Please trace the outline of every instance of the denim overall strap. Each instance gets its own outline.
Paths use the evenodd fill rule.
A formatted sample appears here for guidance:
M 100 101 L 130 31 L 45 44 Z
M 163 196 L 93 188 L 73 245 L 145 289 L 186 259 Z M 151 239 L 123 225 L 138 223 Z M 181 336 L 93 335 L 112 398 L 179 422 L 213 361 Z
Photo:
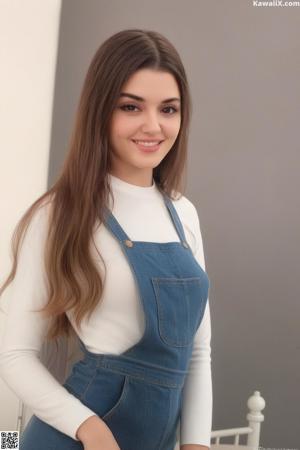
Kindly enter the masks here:
M 163 196 L 165 203 L 167 207 L 176 229 L 179 237 L 184 247 L 189 248 L 190 250 L 190 248 L 187 242 L 182 224 L 178 216 L 178 214 L 170 198 L 167 194 L 164 193 Z
M 105 216 L 104 220 L 111 230 L 119 242 L 122 244 L 126 241 L 130 241 L 131 240 L 129 237 L 120 225 L 119 223 L 109 209 L 105 206 L 104 207 Z

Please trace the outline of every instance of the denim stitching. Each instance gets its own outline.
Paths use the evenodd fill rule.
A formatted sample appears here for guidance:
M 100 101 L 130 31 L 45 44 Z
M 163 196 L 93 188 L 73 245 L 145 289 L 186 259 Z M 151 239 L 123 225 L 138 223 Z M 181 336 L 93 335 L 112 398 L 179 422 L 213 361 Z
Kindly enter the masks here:
M 129 378 L 126 374 L 125 377 L 125 379 L 123 383 L 122 390 L 120 396 L 117 401 L 107 413 L 101 417 L 103 421 L 104 420 L 105 420 L 112 417 L 112 416 L 116 411 L 116 410 L 127 396 L 129 385 Z
M 168 368 L 160 365 L 150 363 L 147 361 L 145 368 L 146 371 L 149 366 L 149 368 L 151 367 L 158 368 L 158 369 L 173 373 L 178 373 L 184 375 L 185 375 L 189 372 L 187 370 L 173 369 Z M 136 362 L 140 362 L 145 365 L 145 361 L 140 361 L 139 359 L 133 358 L 126 356 L 123 355 L 125 354 L 121 354 L 122 358 L 130 360 Z
M 94 371 L 93 374 L 90 379 L 87 385 L 84 390 L 79 397 L 79 400 L 84 400 L 85 398 L 85 394 L 86 396 L 87 391 L 91 384 L 94 380 L 96 376 L 97 371 L 97 367 L 94 367 Z
M 141 376 L 130 371 L 126 371 L 126 369 L 119 369 L 117 370 L 110 367 L 104 366 L 102 366 L 106 369 L 115 373 L 121 374 L 128 375 L 133 378 L 145 381 L 149 383 L 149 384 L 153 384 L 165 387 L 179 388 L 183 387 L 184 383 L 184 380 L 183 383 L 172 383 L 161 381 L 156 381 L 151 378 L 147 377 Z

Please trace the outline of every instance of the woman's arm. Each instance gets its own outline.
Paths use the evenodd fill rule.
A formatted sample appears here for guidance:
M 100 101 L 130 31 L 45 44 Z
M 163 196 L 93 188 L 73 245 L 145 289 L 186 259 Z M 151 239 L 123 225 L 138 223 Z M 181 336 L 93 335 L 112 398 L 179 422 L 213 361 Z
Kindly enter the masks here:
M 189 366 L 187 375 L 183 389 L 182 405 L 180 423 L 180 443 L 182 449 L 185 445 L 194 446 L 197 444 L 188 444 L 188 442 L 199 442 L 195 448 L 210 447 L 210 442 L 212 419 L 212 388 L 210 346 L 211 333 L 210 310 L 209 300 L 207 302 L 206 307 L 202 321 L 195 336 L 193 351 Z M 189 448 L 184 448 L 184 450 L 192 450 Z
M 44 318 L 38 313 L 31 310 L 42 308 L 47 300 L 47 292 L 43 262 L 43 253 L 46 236 L 47 220 L 47 210 L 43 208 L 36 213 L 29 226 L 20 249 L 16 274 L 14 279 L 7 289 L 7 300 L 5 307 L 1 297 L 4 313 L 4 329 L 1 329 L 0 356 L 0 376 L 8 386 L 32 411 L 36 416 L 60 431 L 75 439 L 75 433 L 80 424 L 95 413 L 87 407 L 61 385 L 39 359 L 40 352 L 49 323 L 49 319 Z
M 180 448 L 186 450 L 199 449 L 203 449 L 207 450 L 210 446 L 212 419 L 212 398 L 211 353 L 211 331 L 210 308 L 209 300 L 208 299 L 202 320 L 194 338 L 194 343 L 192 355 L 189 363 L 188 372 L 183 389 L 183 393 L 180 424 Z M 205 269 L 205 263 L 203 243 L 198 214 L 196 209 L 190 201 L 187 201 L 182 215 L 185 219 L 186 229 L 192 232 L 191 240 L 191 247 L 195 258 L 204 271 Z

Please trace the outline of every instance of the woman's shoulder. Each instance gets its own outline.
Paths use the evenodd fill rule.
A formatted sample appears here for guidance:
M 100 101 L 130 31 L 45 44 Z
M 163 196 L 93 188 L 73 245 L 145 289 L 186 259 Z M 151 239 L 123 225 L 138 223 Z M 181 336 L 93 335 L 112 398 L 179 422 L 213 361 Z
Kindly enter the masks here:
M 196 208 L 193 202 L 186 196 L 181 193 L 175 192 L 173 190 L 172 195 L 172 202 L 177 211 L 184 215 L 185 218 L 190 222 L 197 222 L 198 218 L 198 213 Z

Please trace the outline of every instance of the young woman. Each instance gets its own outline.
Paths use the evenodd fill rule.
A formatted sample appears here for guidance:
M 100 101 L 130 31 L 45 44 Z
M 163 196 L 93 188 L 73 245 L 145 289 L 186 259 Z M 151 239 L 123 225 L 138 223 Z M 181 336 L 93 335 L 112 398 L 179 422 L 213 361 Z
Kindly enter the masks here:
M 34 413 L 21 436 L 20 450 L 173 450 L 180 424 L 180 448 L 186 450 L 208 448 L 210 444 L 212 401 L 210 354 L 210 316 L 208 298 L 209 280 L 205 271 L 203 249 L 198 215 L 195 207 L 181 192 L 187 156 L 187 142 L 191 103 L 185 71 L 177 51 L 165 37 L 154 31 L 131 29 L 116 33 L 102 44 L 91 61 L 83 87 L 67 158 L 54 185 L 30 206 L 20 221 L 13 237 L 14 262 L 11 273 L 0 290 L 0 294 L 13 280 L 13 287 L 1 349 L 1 377 Z M 44 340 L 56 339 L 61 334 L 69 335 L 74 329 L 84 356 L 76 363 L 62 386 L 37 358 Z

